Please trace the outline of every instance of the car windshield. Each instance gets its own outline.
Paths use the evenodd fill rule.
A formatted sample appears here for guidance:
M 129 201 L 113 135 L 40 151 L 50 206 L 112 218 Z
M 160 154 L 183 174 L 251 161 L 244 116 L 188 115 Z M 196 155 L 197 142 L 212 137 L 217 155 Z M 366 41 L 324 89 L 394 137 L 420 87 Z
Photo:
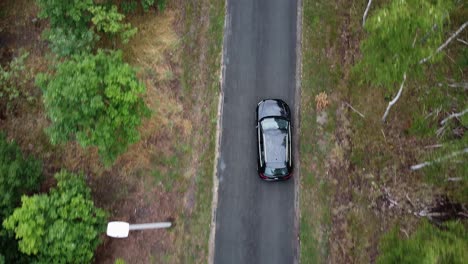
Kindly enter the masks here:
M 265 168 L 264 175 L 267 176 L 271 177 L 272 176 L 285 176 L 289 173 L 285 163 L 273 163 L 269 164 L 267 163 Z

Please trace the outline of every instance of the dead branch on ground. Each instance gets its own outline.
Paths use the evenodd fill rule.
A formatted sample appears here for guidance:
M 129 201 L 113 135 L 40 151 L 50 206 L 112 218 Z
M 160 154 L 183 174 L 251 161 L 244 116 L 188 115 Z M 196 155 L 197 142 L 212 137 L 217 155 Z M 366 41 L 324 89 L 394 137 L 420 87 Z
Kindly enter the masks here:
M 402 82 L 399 90 L 397 94 L 393 100 L 389 102 L 388 106 L 382 118 L 382 122 L 385 122 L 386 119 L 390 109 L 397 101 L 401 95 L 404 85 L 404 84 L 406 80 L 406 72 L 405 72 L 403 77 L 403 81 Z
M 457 38 L 457 42 L 458 41 L 466 45 L 468 45 L 468 42 L 463 40 L 459 38 Z
M 363 15 L 362 24 L 363 28 L 364 27 L 366 18 L 372 2 L 372 0 L 369 0 L 367 6 Z
M 447 178 L 446 181 L 453 182 L 463 181 L 462 180 L 462 178 L 460 177 L 450 177 L 452 178 Z
M 391 195 L 386 187 L 383 188 L 384 192 L 384 199 L 385 199 L 390 203 L 389 208 L 391 208 L 395 206 L 398 206 L 398 202 L 397 201 L 393 199 L 392 195 Z
M 468 108 L 466 109 L 461 112 L 457 113 L 453 113 L 441 121 L 440 124 L 443 125 L 448 121 L 453 118 L 457 118 L 467 113 L 468 113 Z
M 440 52 L 443 49 L 458 35 L 463 31 L 466 26 L 468 26 L 468 21 L 467 21 L 450 37 L 448 38 L 446 42 L 439 47 L 434 53 L 427 57 L 419 61 L 419 64 L 422 64 L 426 62 L 436 54 Z
M 409 168 L 412 170 L 418 170 L 427 166 L 431 165 L 435 163 L 438 163 L 456 156 L 463 154 L 468 153 L 468 148 L 466 148 L 461 151 L 454 152 L 446 156 L 436 159 L 432 161 L 427 161 L 419 164 L 413 165 Z
M 345 103 L 346 105 L 355 112 L 363 118 L 365 118 L 365 116 L 361 113 L 348 103 L 346 101 Z
M 450 83 L 452 84 L 447 84 L 449 87 L 454 88 L 464 88 L 462 89 L 467 90 L 468 88 L 468 83 Z
M 424 147 L 425 149 L 438 148 L 443 147 L 443 144 L 435 144 L 433 145 L 426 146 Z
M 405 196 L 410 205 L 414 208 L 415 208 L 415 206 L 411 199 L 410 200 L 408 193 L 407 195 L 407 192 Z

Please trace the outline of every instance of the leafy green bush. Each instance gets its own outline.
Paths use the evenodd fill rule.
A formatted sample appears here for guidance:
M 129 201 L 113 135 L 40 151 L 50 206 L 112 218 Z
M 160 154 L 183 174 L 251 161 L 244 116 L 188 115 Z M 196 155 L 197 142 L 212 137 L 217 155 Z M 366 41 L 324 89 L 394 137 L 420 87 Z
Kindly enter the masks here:
M 130 23 L 123 23 L 124 15 L 119 13 L 116 6 L 109 8 L 102 6 L 93 6 L 88 9 L 93 15 L 92 21 L 98 31 L 110 34 L 111 36 L 120 35 L 121 39 L 123 43 L 128 43 L 131 37 L 136 33 L 137 29 L 132 27 Z
M 141 8 L 144 12 L 148 12 L 151 7 L 155 6 L 155 4 L 156 4 L 159 11 L 164 11 L 167 3 L 167 0 L 128 0 L 120 2 L 120 6 L 124 13 L 131 13 L 135 12 L 140 3 Z
M 399 229 L 395 228 L 383 237 L 380 246 L 380 255 L 377 260 L 378 264 L 395 263 L 403 264 L 406 263 L 425 263 L 430 264 L 443 263 L 460 264 L 465 263 L 468 258 L 468 229 L 460 222 L 449 222 L 445 224 L 440 228 L 434 226 L 425 221 L 423 223 L 409 239 L 402 239 L 399 235 Z
M 372 16 L 368 20 L 364 26 L 369 35 L 362 41 L 361 48 L 363 56 L 362 60 L 355 66 L 354 71 L 359 74 L 365 81 L 377 86 L 383 86 L 392 89 L 396 83 L 400 83 L 405 72 L 416 74 L 420 70 L 419 61 L 424 58 L 432 54 L 443 41 L 443 37 L 445 32 L 445 23 L 448 19 L 452 5 L 451 1 L 446 1 L 440 0 L 436 1 L 424 0 L 410 0 L 406 1 L 393 1 L 386 7 L 379 10 Z M 439 55 L 432 58 L 434 62 L 442 57 Z
M 63 171 L 54 175 L 58 182 L 56 188 L 51 189 L 50 193 L 38 195 L 22 197 L 22 206 L 14 210 L 13 214 L 4 221 L 3 225 L 6 229 L 14 231 L 19 242 L 20 251 L 37 257 L 39 263 L 56 263 L 59 259 L 61 263 L 90 263 L 93 257 L 94 251 L 100 242 L 99 235 L 104 231 L 106 218 L 103 210 L 94 206 L 89 187 L 87 187 L 83 177 Z
M 22 195 L 39 189 L 41 178 L 42 167 L 41 162 L 29 157 L 24 156 L 15 142 L 8 142 L 4 134 L 0 133 L 0 219 L 0 223 L 13 213 L 15 207 L 19 205 Z M 6 263 L 29 263 L 27 257 L 18 252 L 17 243 L 12 234 L 2 230 L 0 232 L 0 246 L 2 257 Z
M 35 0 L 40 8 L 39 17 L 42 18 L 48 18 L 50 23 L 50 30 L 46 30 L 44 33 L 44 37 L 50 41 L 52 50 L 60 56 L 67 56 L 73 54 L 90 51 L 97 38 L 94 32 L 90 29 L 88 24 L 91 20 L 92 16 L 88 9 L 94 5 L 93 0 L 71 0 L 67 1 L 57 0 Z
M 43 37 L 50 42 L 50 48 L 52 52 L 60 56 L 68 56 L 74 54 L 87 53 L 92 51 L 94 44 L 99 38 L 93 31 L 89 29 L 83 30 L 76 30 L 59 27 L 55 28 L 52 28 L 43 32 Z
M 128 1 L 123 1 L 120 3 L 120 7 L 125 14 L 128 14 L 133 13 L 137 10 L 138 4 L 135 0 L 132 0 Z
M 123 22 L 125 16 L 119 13 L 116 6 L 112 6 L 96 4 L 91 0 L 72 0 L 68 1 L 54 0 L 36 0 L 40 8 L 39 18 L 48 18 L 50 22 L 50 29 L 44 31 L 43 36 L 50 42 L 52 51 L 60 56 L 66 56 L 88 52 L 92 50 L 96 41 L 99 39 L 98 32 L 108 33 L 112 36 L 119 35 L 125 44 L 136 33 L 136 29 L 132 28 L 130 24 Z
M 148 11 L 150 7 L 154 5 L 155 0 L 141 0 L 141 2 L 143 9 L 145 12 Z
M 32 77 L 30 72 L 25 65 L 25 61 L 30 54 L 26 52 L 22 52 L 19 56 L 14 58 L 5 68 L 0 66 L 0 112 L 9 112 L 15 108 L 17 104 L 19 99 L 25 99 L 30 102 L 35 98 L 26 90 L 26 84 L 30 81 Z
M 143 116 L 149 116 L 149 110 L 140 96 L 145 93 L 145 86 L 137 79 L 135 71 L 131 66 L 123 62 L 121 52 L 112 52 L 108 53 L 100 51 L 95 55 L 86 55 L 74 56 L 71 60 L 63 62 L 57 66 L 55 75 L 38 75 L 37 83 L 44 91 L 43 99 L 47 114 L 53 123 L 47 130 L 53 144 L 76 139 L 83 147 L 92 146 L 97 146 L 100 156 L 106 165 L 110 165 L 115 160 L 117 156 L 126 151 L 127 147 L 139 140 L 139 134 L 137 128 L 140 124 Z
M 24 157 L 19 148 L 15 142 L 9 143 L 4 134 L 0 133 L 0 193 L 1 197 L 0 202 L 0 218 L 2 219 L 10 215 L 15 207 L 19 204 L 21 196 L 32 191 L 37 191 L 39 187 L 41 179 L 42 167 L 41 162 L 31 157 Z

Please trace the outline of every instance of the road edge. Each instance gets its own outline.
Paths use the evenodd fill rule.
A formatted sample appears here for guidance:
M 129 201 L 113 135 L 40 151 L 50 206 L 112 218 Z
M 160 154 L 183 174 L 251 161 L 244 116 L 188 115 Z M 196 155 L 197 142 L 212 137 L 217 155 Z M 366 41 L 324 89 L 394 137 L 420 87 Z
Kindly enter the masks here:
M 220 152 L 220 144 L 222 136 L 222 119 L 223 115 L 224 93 L 225 82 L 224 81 L 225 71 L 226 67 L 224 57 L 225 59 L 226 51 L 225 47 L 227 42 L 228 22 L 230 18 L 227 11 L 228 7 L 228 0 L 225 0 L 225 14 L 223 36 L 223 41 L 221 49 L 221 59 L 220 63 L 221 69 L 219 79 L 219 83 L 220 89 L 218 99 L 217 124 L 216 127 L 215 156 L 213 166 L 213 178 L 212 201 L 211 208 L 212 206 L 209 242 L 208 264 L 214 264 L 215 245 L 216 225 L 216 221 L 218 198 L 218 190 L 219 182 L 217 172 L 219 160 Z
M 300 244 L 300 219 L 301 215 L 300 206 L 300 185 L 301 181 L 300 172 L 300 168 L 299 145 L 300 139 L 299 135 L 300 127 L 301 87 L 302 81 L 302 25 L 303 21 L 302 10 L 302 0 L 297 0 L 296 32 L 296 73 L 295 106 L 295 119 L 294 121 L 296 125 L 294 131 L 294 136 L 296 139 L 294 143 L 295 171 L 296 171 L 294 179 L 294 207 L 295 211 L 294 230 L 296 238 L 294 242 L 295 250 L 295 256 L 294 263 L 299 264 L 301 251 Z

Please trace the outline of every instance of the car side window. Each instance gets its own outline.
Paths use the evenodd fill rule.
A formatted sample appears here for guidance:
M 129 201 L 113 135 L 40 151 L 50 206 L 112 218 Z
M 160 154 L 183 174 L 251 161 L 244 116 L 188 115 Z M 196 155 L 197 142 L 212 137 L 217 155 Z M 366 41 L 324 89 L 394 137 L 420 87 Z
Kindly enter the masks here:
M 261 127 L 258 123 L 257 128 L 258 144 L 259 144 L 258 147 L 260 163 L 260 167 L 263 167 L 264 160 L 263 153 L 263 139 L 261 135 Z
M 292 166 L 292 150 L 291 133 L 291 126 L 289 123 L 288 130 L 288 140 L 289 144 L 288 153 L 288 158 L 289 166 Z

